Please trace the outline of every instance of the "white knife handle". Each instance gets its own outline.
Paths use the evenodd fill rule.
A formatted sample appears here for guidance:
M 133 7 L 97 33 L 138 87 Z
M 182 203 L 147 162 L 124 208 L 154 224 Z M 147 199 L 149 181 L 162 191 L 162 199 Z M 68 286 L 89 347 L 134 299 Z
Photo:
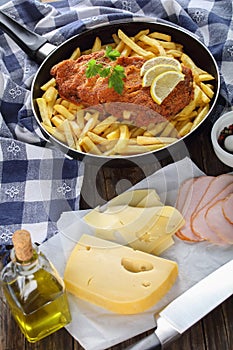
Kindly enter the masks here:
M 162 348 L 161 343 L 155 332 L 144 338 L 135 344 L 127 348 L 126 350 L 161 350 Z
M 155 331 L 153 333 L 146 337 L 141 340 L 135 344 L 127 348 L 126 350 L 161 350 L 165 348 L 173 341 L 180 336 L 180 332 L 179 334 L 164 318 L 160 317 L 157 320 L 157 327 Z
M 157 327 L 154 333 L 155 333 L 158 338 L 159 339 L 163 349 L 167 347 L 171 342 L 178 338 L 181 334 L 174 328 L 172 326 L 165 318 L 159 316 L 157 320 Z

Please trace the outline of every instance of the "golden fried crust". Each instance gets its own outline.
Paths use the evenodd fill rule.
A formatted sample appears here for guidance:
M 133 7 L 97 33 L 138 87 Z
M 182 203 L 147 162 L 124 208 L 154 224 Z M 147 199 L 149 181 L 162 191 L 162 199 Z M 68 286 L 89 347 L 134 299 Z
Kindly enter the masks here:
M 81 104 L 87 107 L 106 104 L 107 112 L 111 113 L 116 116 L 120 117 L 125 106 L 125 103 L 139 106 L 138 111 L 136 107 L 132 107 L 134 111 L 134 121 L 137 126 L 145 126 L 152 122 L 159 122 L 163 118 L 170 118 L 178 113 L 190 102 L 193 97 L 193 78 L 191 70 L 187 67 L 183 67 L 183 72 L 186 78 L 179 83 L 176 87 L 163 102 L 160 106 L 152 100 L 149 87 L 142 87 L 142 80 L 140 74 L 140 70 L 146 59 L 139 57 L 120 57 L 115 61 L 108 61 L 108 58 L 104 57 L 104 51 L 100 51 L 92 54 L 82 56 L 76 60 L 66 60 L 58 64 L 51 69 L 51 74 L 55 77 L 58 88 L 59 94 L 62 98 L 66 99 L 76 104 Z M 125 73 L 123 94 L 119 95 L 113 88 L 108 88 L 108 78 L 102 78 L 98 75 L 91 78 L 87 78 L 85 73 L 89 59 L 95 59 L 107 62 L 111 65 L 120 65 L 124 67 Z M 118 103 L 114 107 L 114 102 L 123 102 L 121 109 Z M 150 116 L 148 118 L 148 110 L 151 110 Z M 145 107 L 145 113 L 142 112 Z

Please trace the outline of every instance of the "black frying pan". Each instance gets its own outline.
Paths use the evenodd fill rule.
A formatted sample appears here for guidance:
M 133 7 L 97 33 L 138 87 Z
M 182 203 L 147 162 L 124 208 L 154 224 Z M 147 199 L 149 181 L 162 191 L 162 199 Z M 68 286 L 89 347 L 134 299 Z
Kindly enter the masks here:
M 128 163 L 147 162 L 147 158 L 151 162 L 151 155 L 155 156 L 158 160 L 162 160 L 172 153 L 187 143 L 191 144 L 190 140 L 205 123 L 213 111 L 216 104 L 219 93 L 220 85 L 220 79 L 217 65 L 212 55 L 206 47 L 191 33 L 181 28 L 162 22 L 158 22 L 152 19 L 146 18 L 142 18 L 119 21 L 109 24 L 101 25 L 85 31 L 67 40 L 61 46 L 56 47 L 47 42 L 46 39 L 28 30 L 0 11 L 0 27 L 31 57 L 36 61 L 41 64 L 36 74 L 32 85 L 31 94 L 31 100 L 34 114 L 44 136 L 61 149 L 69 156 L 75 159 L 82 160 L 89 163 L 102 164 L 113 161 L 114 165 L 120 166 Z M 200 124 L 191 132 L 176 142 L 163 149 L 138 155 L 134 155 L 126 157 L 118 156 L 99 156 L 80 152 L 70 148 L 53 137 L 41 126 L 41 119 L 37 105 L 34 100 L 42 95 L 41 86 L 50 79 L 50 70 L 52 66 L 61 61 L 70 57 L 75 48 L 80 47 L 81 51 L 91 48 L 94 42 L 95 37 L 99 36 L 103 43 L 107 43 L 112 42 L 112 34 L 117 32 L 120 27 L 127 35 L 132 36 L 141 30 L 148 28 L 152 31 L 156 31 L 172 35 L 172 40 L 183 45 L 185 51 L 194 61 L 198 66 L 212 74 L 215 78 L 214 85 L 215 91 L 215 95 L 212 100 L 209 112 Z

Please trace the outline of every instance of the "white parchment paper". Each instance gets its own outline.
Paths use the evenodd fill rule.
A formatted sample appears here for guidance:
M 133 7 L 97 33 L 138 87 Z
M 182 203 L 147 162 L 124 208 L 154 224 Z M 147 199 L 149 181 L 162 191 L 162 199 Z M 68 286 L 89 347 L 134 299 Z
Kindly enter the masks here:
M 160 256 L 176 261 L 179 267 L 179 275 L 175 284 L 165 297 L 151 309 L 141 314 L 121 316 L 107 311 L 75 297 L 69 294 L 68 296 L 72 315 L 72 322 L 66 327 L 69 333 L 87 350 L 101 350 L 106 349 L 121 342 L 145 331 L 155 327 L 154 314 L 158 312 L 171 301 L 187 289 L 219 267 L 233 258 L 233 246 L 217 246 L 206 242 L 196 243 L 187 243 L 175 238 L 175 244 Z M 82 221 L 82 217 L 89 211 L 64 212 L 58 222 L 59 233 L 50 239 L 41 246 L 41 249 L 56 267 L 59 273 L 63 276 L 65 266 L 70 253 L 83 233 L 93 234 L 92 230 Z M 168 205 L 174 205 L 175 203 L 179 186 L 183 181 L 191 177 L 196 177 L 204 175 L 188 157 L 180 161 L 163 168 L 137 184 L 134 188 L 155 188 L 160 196 L 161 200 Z

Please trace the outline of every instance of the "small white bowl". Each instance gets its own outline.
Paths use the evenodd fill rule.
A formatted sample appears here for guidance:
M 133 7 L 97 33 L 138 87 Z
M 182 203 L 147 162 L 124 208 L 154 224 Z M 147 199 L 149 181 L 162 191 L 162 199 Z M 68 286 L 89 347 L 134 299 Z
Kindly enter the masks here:
M 233 167 L 233 154 L 230 153 L 224 150 L 218 143 L 218 138 L 221 132 L 224 128 L 225 127 L 229 127 L 229 125 L 233 124 L 233 110 L 222 115 L 214 124 L 211 133 L 211 138 L 214 150 L 217 157 L 225 164 L 231 167 Z

